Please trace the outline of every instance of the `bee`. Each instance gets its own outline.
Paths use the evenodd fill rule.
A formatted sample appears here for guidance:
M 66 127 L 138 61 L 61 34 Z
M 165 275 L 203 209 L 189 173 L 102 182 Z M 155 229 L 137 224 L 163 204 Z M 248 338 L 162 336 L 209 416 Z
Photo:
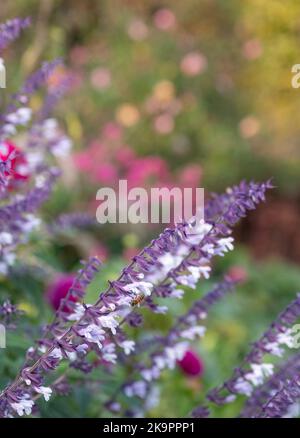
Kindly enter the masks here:
M 138 295 L 131 301 L 131 305 L 132 307 L 137 306 L 141 304 L 145 298 L 145 295 L 143 294 L 139 294 L 141 295 Z

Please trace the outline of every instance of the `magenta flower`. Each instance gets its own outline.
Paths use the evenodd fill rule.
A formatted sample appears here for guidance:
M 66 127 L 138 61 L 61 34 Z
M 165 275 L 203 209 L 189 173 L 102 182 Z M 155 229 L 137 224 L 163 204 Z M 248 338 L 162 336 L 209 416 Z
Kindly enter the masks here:
M 182 359 L 178 361 L 178 364 L 185 375 L 192 377 L 201 376 L 203 373 L 204 369 L 204 365 L 202 360 L 197 353 L 190 349 L 185 352 L 185 353 Z
M 67 294 L 73 283 L 75 277 L 71 274 L 64 274 L 57 277 L 48 287 L 46 292 L 46 296 L 47 300 L 51 306 L 54 310 L 58 310 L 61 300 L 66 297 Z M 75 302 L 75 297 L 71 296 L 69 300 Z M 66 311 L 66 309 L 63 310 Z

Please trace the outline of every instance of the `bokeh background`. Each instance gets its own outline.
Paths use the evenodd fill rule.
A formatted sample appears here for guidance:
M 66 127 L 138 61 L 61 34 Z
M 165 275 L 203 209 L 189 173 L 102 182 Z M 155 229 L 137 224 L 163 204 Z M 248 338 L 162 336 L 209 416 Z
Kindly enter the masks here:
M 160 386 L 161 403 L 148 412 L 153 416 L 183 416 L 202 399 L 206 390 L 222 381 L 246 351 L 248 346 L 299 289 L 300 235 L 300 171 L 299 124 L 300 91 L 291 87 L 292 66 L 300 62 L 300 5 L 298 1 L 260 0 L 190 0 L 180 1 L 108 0 L 1 0 L 0 21 L 17 16 L 31 16 L 33 25 L 5 54 L 8 82 L 7 93 L 17 88 L 24 77 L 38 67 L 42 61 L 62 57 L 66 63 L 51 76 L 48 86 L 54 86 L 67 77 L 71 88 L 56 110 L 56 115 L 74 142 L 72 156 L 60 162 L 64 170 L 61 184 L 43 212 L 48 220 L 63 212 L 87 211 L 94 215 L 96 210 L 95 193 L 102 186 L 116 187 L 119 178 L 126 178 L 131 186 L 172 186 L 203 187 L 208 191 L 221 191 L 243 179 L 265 180 L 272 177 L 275 187 L 265 203 L 236 229 L 237 251 L 216 262 L 213 282 L 228 271 L 244 280 L 236 295 L 219 304 L 210 320 L 207 334 L 202 343 L 194 346 L 203 363 L 204 372 L 196 378 L 187 377 L 180 368 L 164 377 Z M 151 227 L 113 225 L 71 232 L 50 242 L 35 242 L 35 259 L 50 265 L 49 278 L 29 279 L 24 283 L 24 272 L 14 276 L 14 284 L 1 284 L 0 293 L 13 295 L 20 301 L 29 318 L 36 322 L 52 314 L 44 292 L 56 273 L 74 273 L 80 259 L 97 253 L 107 264 L 89 291 L 91 300 L 132 256 L 160 230 Z M 43 414 L 47 416 L 101 416 L 101 395 L 93 385 L 91 389 L 80 388 L 69 398 L 53 400 Z M 15 348 L 0 364 L 3 376 L 10 376 L 18 366 L 17 353 L 26 346 L 26 340 L 15 334 L 13 340 Z M 168 328 L 171 320 L 151 317 L 147 322 L 147 334 Z M 196 295 L 173 305 L 175 313 L 182 313 Z M 218 410 L 219 416 L 233 416 L 237 411 L 237 405 Z M 43 94 L 32 99 L 32 108 L 39 108 Z M 200 284 L 196 293 L 206 291 L 209 284 Z

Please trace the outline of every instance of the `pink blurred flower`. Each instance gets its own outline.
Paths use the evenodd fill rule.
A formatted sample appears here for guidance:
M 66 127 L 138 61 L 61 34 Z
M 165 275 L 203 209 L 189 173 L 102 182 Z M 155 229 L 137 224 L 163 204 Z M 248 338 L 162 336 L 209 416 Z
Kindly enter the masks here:
M 130 166 L 135 158 L 136 158 L 136 156 L 134 152 L 131 148 L 127 146 L 124 146 L 122 147 L 116 151 L 116 155 L 115 156 L 116 160 L 122 165 L 126 167 Z
M 103 136 L 109 140 L 120 140 L 122 136 L 122 130 L 121 126 L 113 121 L 109 122 L 104 125 L 102 133 L 103 133 Z
M 176 23 L 176 18 L 174 13 L 169 9 L 165 8 L 160 8 L 154 15 L 154 23 L 157 28 L 161 30 L 166 31 L 171 29 L 175 27 Z
M 98 243 L 93 247 L 91 248 L 89 256 L 92 257 L 96 256 L 102 261 L 100 262 L 105 262 L 108 258 L 109 254 L 109 251 L 107 247 L 102 243 Z
M 190 349 L 188 350 L 187 350 L 183 358 L 179 361 L 178 362 L 179 367 L 180 367 L 184 374 L 191 377 L 197 377 L 202 375 L 204 370 L 204 365 L 202 360 L 197 353 Z
M 80 46 L 76 46 L 71 50 L 70 54 L 70 58 L 72 63 L 79 65 L 83 65 L 87 63 L 89 58 L 89 52 L 87 48 L 88 47 Z
M 254 137 L 260 130 L 260 122 L 256 117 L 252 116 L 248 116 L 246 117 L 240 121 L 239 127 L 240 131 L 242 137 L 247 139 L 250 138 Z
M 244 267 L 236 265 L 230 268 L 227 274 L 230 278 L 231 280 L 241 282 L 239 283 L 244 283 L 246 282 L 248 278 L 248 274 L 247 270 Z
M 155 118 L 154 123 L 154 129 L 160 134 L 168 134 L 172 132 L 174 128 L 174 121 L 173 117 L 170 114 L 166 113 L 160 115 Z
M 144 22 L 139 19 L 135 19 L 130 22 L 130 23 L 127 30 L 128 34 L 133 40 L 140 41 L 144 40 L 148 35 L 148 28 Z
M 245 58 L 249 60 L 253 60 L 258 58 L 262 55 L 263 51 L 263 49 L 260 40 L 259 40 L 255 38 L 247 41 L 245 43 L 243 47 L 243 54 Z
M 180 65 L 181 69 L 182 72 L 187 76 L 195 76 L 203 72 L 207 67 L 207 61 L 206 57 L 202 54 L 197 52 L 193 52 L 186 54 L 183 58 Z
M 128 171 L 127 178 L 129 187 L 144 187 L 148 183 L 152 184 L 158 181 L 167 181 L 169 178 L 169 174 L 168 169 L 166 163 L 162 158 L 153 156 L 146 157 L 138 158 L 132 163 L 132 165 Z
M 91 79 L 91 84 L 97 89 L 103 90 L 107 88 L 111 85 L 111 76 L 110 72 L 107 68 L 101 67 L 100 67 L 96 69 L 91 73 L 90 81 Z
M 88 172 L 91 170 L 93 163 L 93 161 L 89 151 L 82 151 L 84 152 L 80 152 L 74 155 L 73 158 L 75 165 L 80 171 L 84 172 Z
M 132 261 L 130 260 L 137 255 L 140 251 L 140 249 L 136 248 L 126 248 L 123 252 L 123 258 L 128 261 Z
M 181 172 L 180 173 L 179 177 L 181 185 L 184 187 L 190 188 L 197 187 L 199 183 L 202 176 L 202 170 L 200 166 L 196 164 L 190 164 L 186 166 L 185 166 Z
M 108 184 L 112 184 L 117 181 L 118 177 L 118 173 L 116 168 L 113 164 L 109 163 L 102 163 L 104 164 L 100 164 L 96 167 L 95 174 L 96 180 L 102 183 Z
M 59 307 L 61 299 L 65 298 L 69 290 L 73 283 L 75 276 L 71 274 L 64 274 L 59 276 L 51 283 L 49 285 L 46 291 L 46 298 L 47 300 L 54 310 L 57 310 Z M 72 297 L 70 297 L 70 301 L 75 302 L 75 299 Z M 69 309 L 65 308 L 62 310 L 66 311 Z

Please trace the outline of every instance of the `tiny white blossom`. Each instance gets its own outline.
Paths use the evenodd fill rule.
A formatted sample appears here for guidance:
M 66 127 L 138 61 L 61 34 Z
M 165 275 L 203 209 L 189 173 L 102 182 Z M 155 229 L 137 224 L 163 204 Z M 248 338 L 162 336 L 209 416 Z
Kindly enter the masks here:
M 110 362 L 115 364 L 117 360 L 117 356 L 115 352 L 115 345 L 112 343 L 105 345 L 102 350 L 102 356 L 105 361 Z
M 124 288 L 125 291 L 135 293 L 133 294 L 138 295 L 142 294 L 146 296 L 150 296 L 152 292 L 153 286 L 153 284 L 149 282 L 143 281 L 139 281 L 141 282 L 134 282 L 127 285 Z
M 101 343 L 105 338 L 104 334 L 105 334 L 104 330 L 103 330 L 95 324 L 91 324 L 86 327 L 80 330 L 79 333 L 80 335 L 85 337 L 89 342 L 96 343 L 101 350 L 102 347 L 102 343 Z
M 19 400 L 19 402 L 11 403 L 11 407 L 16 411 L 19 416 L 23 416 L 24 414 L 29 415 L 30 415 L 32 411 L 32 407 L 34 406 L 34 402 L 31 400 L 27 398 L 22 398 L 24 399 Z
M 251 364 L 251 366 L 252 372 L 245 375 L 245 378 L 248 380 L 255 386 L 261 385 L 264 381 L 264 378 L 267 377 L 271 376 L 273 373 L 274 365 L 272 364 Z
M 247 381 L 242 378 L 239 378 L 234 386 L 236 391 L 240 394 L 243 394 L 249 397 L 252 394 L 253 390 L 253 386 Z
M 73 321 L 79 321 L 83 316 L 85 312 L 85 307 L 81 304 L 76 302 L 74 312 L 70 314 L 67 318 L 68 320 Z
M 10 245 L 13 241 L 13 237 L 11 233 L 5 232 L 1 232 L 0 235 L 0 244 L 3 245 Z
M 116 318 L 117 315 L 115 314 L 111 314 L 107 315 L 104 315 L 98 318 L 98 320 L 101 326 L 105 328 L 109 328 L 113 334 L 116 334 L 116 328 L 118 327 L 119 323 L 119 322 Z
M 62 353 L 60 348 L 56 347 L 58 348 L 54 348 L 52 352 L 48 355 L 50 356 L 57 359 L 61 360 L 63 357 Z M 46 349 L 45 350 L 46 352 Z
M 206 327 L 202 326 L 197 326 L 184 330 L 181 334 L 182 337 L 187 339 L 194 340 L 197 336 L 202 337 L 203 337 L 206 331 Z
M 84 354 L 84 355 L 86 354 L 88 349 L 88 345 L 84 343 L 82 344 L 81 344 L 76 347 L 76 351 L 80 354 Z
M 124 391 L 125 393 L 128 397 L 137 396 L 141 398 L 143 398 L 146 396 L 147 392 L 147 386 L 146 382 L 142 381 L 136 381 L 131 384 L 125 387 Z
M 218 246 L 215 250 L 215 254 L 220 256 L 224 256 L 225 253 L 234 249 L 234 245 L 233 244 L 234 240 L 232 237 L 228 237 L 226 238 L 222 238 L 218 240 Z
M 52 389 L 50 387 L 40 386 L 41 387 L 36 387 L 34 388 L 36 392 L 42 394 L 45 400 L 45 401 L 49 401 L 50 398 L 52 394 Z
M 120 345 L 124 350 L 125 354 L 128 355 L 132 352 L 134 351 L 135 347 L 135 342 L 131 340 L 124 340 Z

